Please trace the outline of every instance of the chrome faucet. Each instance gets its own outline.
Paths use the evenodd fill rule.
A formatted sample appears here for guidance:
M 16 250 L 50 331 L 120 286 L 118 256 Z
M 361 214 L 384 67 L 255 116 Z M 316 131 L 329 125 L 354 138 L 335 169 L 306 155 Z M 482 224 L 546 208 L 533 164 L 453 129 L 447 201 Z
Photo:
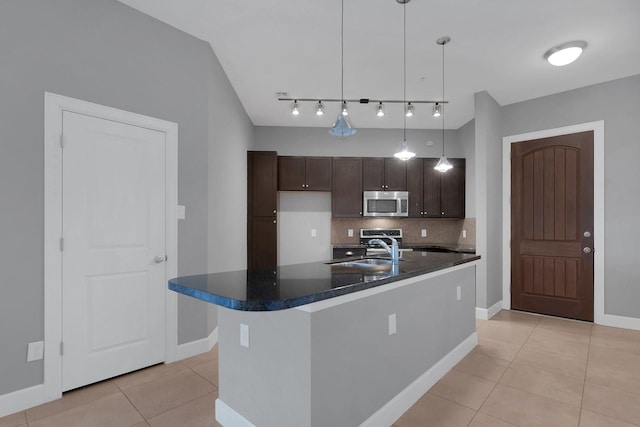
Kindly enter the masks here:
M 391 247 L 381 239 L 373 239 L 369 240 L 368 244 L 371 245 L 377 244 L 383 248 L 391 255 L 391 259 L 393 264 L 398 264 L 399 260 L 399 251 L 397 239 L 389 237 L 392 243 Z

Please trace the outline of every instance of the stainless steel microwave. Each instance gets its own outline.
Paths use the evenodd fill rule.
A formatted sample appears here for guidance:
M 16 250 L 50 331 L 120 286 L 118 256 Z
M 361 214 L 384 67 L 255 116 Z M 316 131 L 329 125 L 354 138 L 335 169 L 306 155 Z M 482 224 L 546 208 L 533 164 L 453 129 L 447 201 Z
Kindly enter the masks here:
M 378 217 L 408 217 L 409 195 L 407 191 L 363 191 L 363 216 Z

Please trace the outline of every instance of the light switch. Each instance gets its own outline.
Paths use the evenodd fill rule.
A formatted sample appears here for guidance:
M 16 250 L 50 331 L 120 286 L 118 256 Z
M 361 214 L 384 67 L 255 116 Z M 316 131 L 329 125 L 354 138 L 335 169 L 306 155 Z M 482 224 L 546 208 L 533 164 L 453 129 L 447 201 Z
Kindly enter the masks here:
M 317 235 L 317 230 L 315 229 L 311 229 L 311 237 L 316 237 Z
M 464 238 L 468 237 L 467 236 L 466 230 L 462 230 L 462 237 Z
M 184 220 L 186 217 L 186 207 L 183 205 L 178 205 L 177 208 L 177 219 Z
M 353 237 L 353 229 L 348 229 L 348 237 Z
M 422 229 L 421 232 L 421 237 L 427 237 L 427 231 L 426 229 Z
M 44 344 L 43 340 L 38 342 L 32 342 L 28 344 L 27 362 L 43 359 L 44 353 Z

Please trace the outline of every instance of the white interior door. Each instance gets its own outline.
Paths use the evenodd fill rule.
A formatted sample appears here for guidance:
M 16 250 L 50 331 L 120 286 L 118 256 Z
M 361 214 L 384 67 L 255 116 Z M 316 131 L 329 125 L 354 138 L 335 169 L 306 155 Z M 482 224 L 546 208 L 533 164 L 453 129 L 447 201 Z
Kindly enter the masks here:
M 64 245 L 62 256 L 62 391 L 68 390 L 164 361 L 165 355 L 165 163 L 165 133 L 118 122 L 66 111 L 63 115 L 63 217 L 62 222 Z

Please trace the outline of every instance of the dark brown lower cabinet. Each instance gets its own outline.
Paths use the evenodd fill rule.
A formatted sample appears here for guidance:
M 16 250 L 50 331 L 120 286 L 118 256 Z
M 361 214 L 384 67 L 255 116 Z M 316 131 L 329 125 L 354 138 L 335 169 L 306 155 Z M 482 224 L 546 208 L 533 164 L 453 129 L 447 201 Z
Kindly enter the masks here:
M 247 157 L 248 161 L 247 222 L 247 269 L 269 268 L 277 266 L 277 185 L 278 181 L 277 168 L 278 160 L 276 151 L 249 151 Z

